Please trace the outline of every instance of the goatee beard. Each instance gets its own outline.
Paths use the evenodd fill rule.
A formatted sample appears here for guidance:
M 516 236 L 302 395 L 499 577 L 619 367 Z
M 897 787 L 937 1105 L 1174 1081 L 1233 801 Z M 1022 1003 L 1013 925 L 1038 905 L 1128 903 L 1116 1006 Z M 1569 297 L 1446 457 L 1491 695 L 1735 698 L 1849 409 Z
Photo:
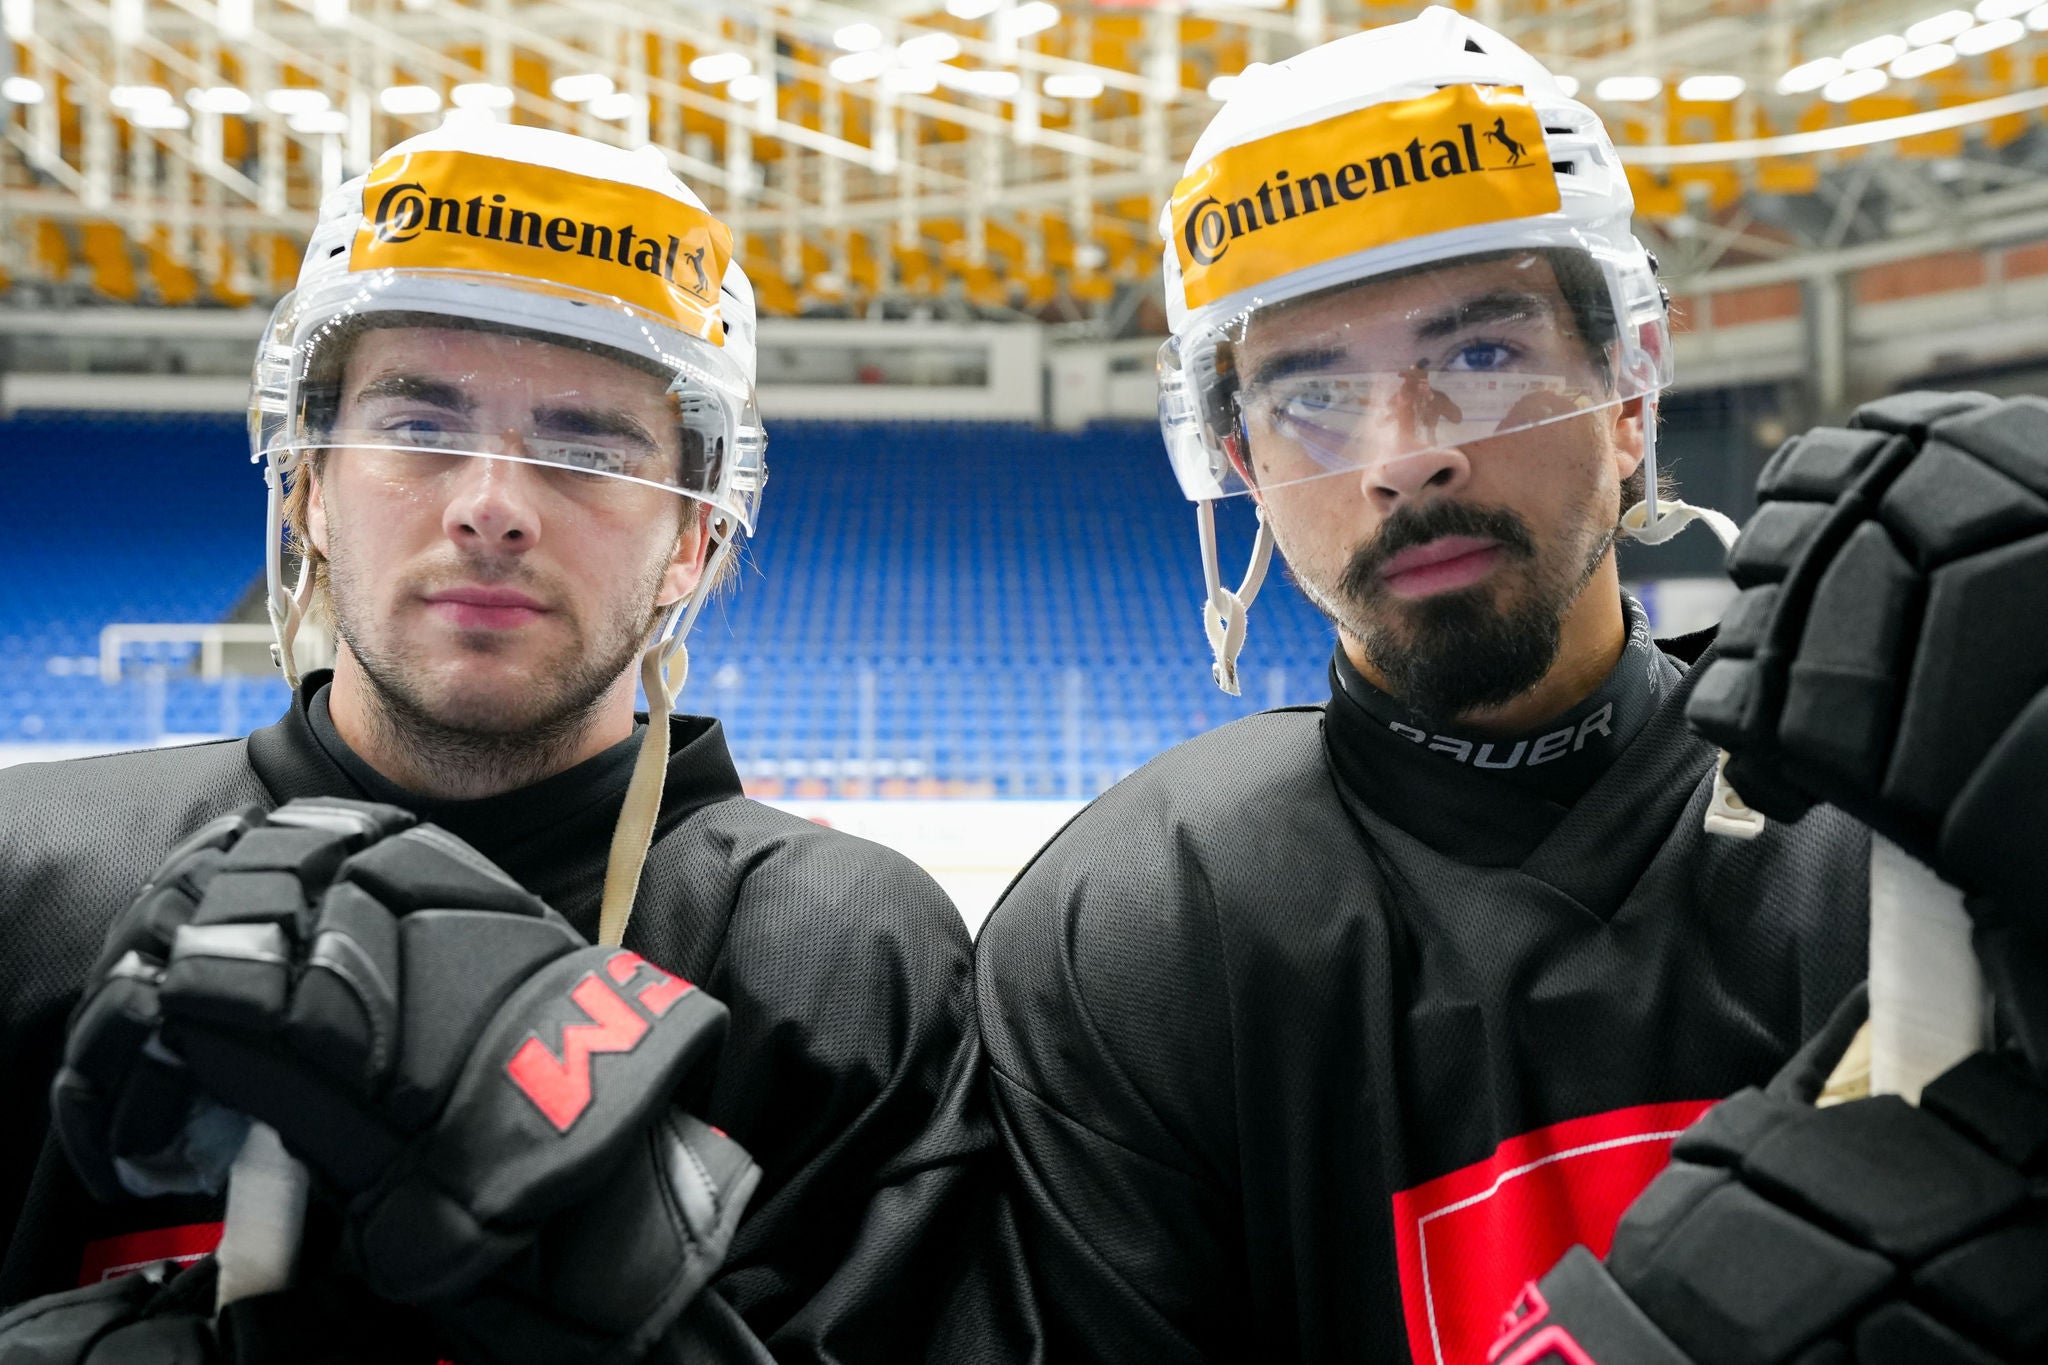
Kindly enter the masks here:
M 1419 717 L 1442 723 L 1513 700 L 1538 684 L 1557 660 L 1564 620 L 1612 545 L 1613 531 L 1596 538 L 1590 555 L 1546 565 L 1526 524 L 1510 510 L 1433 501 L 1399 510 L 1373 539 L 1354 553 L 1329 596 L 1310 590 L 1309 595 L 1334 622 L 1356 636 L 1391 694 Z M 1382 570 L 1396 553 L 1446 536 L 1468 536 L 1496 541 L 1504 558 L 1527 566 L 1527 587 L 1504 606 L 1495 606 L 1496 588 L 1491 581 L 1409 602 L 1388 589 Z

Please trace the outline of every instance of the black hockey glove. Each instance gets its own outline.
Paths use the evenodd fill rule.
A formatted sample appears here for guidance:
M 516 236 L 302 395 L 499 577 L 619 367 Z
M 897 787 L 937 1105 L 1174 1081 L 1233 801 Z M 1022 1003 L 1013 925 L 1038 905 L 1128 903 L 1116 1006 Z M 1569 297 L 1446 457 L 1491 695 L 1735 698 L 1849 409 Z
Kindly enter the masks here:
M 1926 1086 L 1918 1109 L 1891 1095 L 1823 1108 L 1749 1089 L 1711 1109 L 1673 1145 L 1673 1162 L 1623 1215 L 1604 1266 L 1580 1246 L 1522 1293 L 1488 1358 L 1492 1365 L 1998 1365 L 2048 1360 L 2048 1089 L 2013 1059 L 1978 1053 Z
M 189 1084 L 133 1086 L 168 1055 L 219 1105 L 268 1123 L 346 1207 L 345 1245 L 364 1282 L 385 1298 L 422 1304 L 486 1360 L 559 1360 L 632 1353 L 663 1331 L 717 1267 L 758 1174 L 738 1145 L 675 1108 L 685 1081 L 703 1082 L 723 1033 L 725 1009 L 699 991 L 624 950 L 597 948 L 468 845 L 391 807 L 326 799 L 291 803 L 260 826 L 215 830 L 203 888 L 117 924 L 105 981 L 81 1008 L 54 1093 L 61 1135 L 81 1166 L 108 1171 L 125 1151 L 190 1151 L 198 1142 L 123 1143 L 130 1131 L 160 1137 L 194 1115 Z M 169 949 L 161 957 L 131 946 L 140 921 Z M 114 990 L 122 1008 L 93 1006 Z M 159 1097 L 170 1109 L 140 1118 Z
M 1687 709 L 1692 724 L 1729 752 L 1728 779 L 1745 800 L 1770 817 L 1796 819 L 1813 801 L 1830 801 L 1884 834 L 1968 894 L 1981 957 L 2037 1066 L 2048 1068 L 2048 1002 L 2048 930 L 2048 581 L 2048 400 L 1911 392 L 1863 406 L 1844 429 L 1819 428 L 1787 442 L 1769 461 L 1759 481 L 1760 507 L 1729 555 L 1729 572 L 1743 591 L 1723 622 L 1718 657 L 1702 676 Z
M 211 1323 L 213 1283 L 210 1261 L 203 1270 L 182 1270 L 170 1262 L 159 1262 L 114 1279 L 29 1301 L 0 1314 L 0 1365 L 226 1365 L 230 1358 L 221 1351 Z

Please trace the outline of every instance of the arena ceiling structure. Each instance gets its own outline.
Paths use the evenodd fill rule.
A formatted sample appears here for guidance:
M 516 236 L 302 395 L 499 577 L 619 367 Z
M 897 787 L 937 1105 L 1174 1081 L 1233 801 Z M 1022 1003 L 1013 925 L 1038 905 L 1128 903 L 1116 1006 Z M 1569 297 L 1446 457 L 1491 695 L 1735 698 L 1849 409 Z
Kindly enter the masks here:
M 732 227 L 770 315 L 1027 317 L 1101 337 L 1144 331 L 1157 274 L 1157 216 L 1191 143 L 1236 74 L 1333 36 L 1410 17 L 1419 5 L 1287 0 L 1270 6 L 1033 0 L 789 0 L 760 4 L 602 0 L 0 0 L 0 296 L 46 306 L 85 301 L 176 306 L 257 304 L 288 288 L 318 199 L 391 143 L 448 119 L 515 119 L 632 145 L 654 142 Z M 1567 75 L 1614 129 L 1638 197 L 1639 223 L 1677 290 L 1705 294 L 2048 235 L 2048 2 L 1920 0 L 1480 0 L 1465 7 Z

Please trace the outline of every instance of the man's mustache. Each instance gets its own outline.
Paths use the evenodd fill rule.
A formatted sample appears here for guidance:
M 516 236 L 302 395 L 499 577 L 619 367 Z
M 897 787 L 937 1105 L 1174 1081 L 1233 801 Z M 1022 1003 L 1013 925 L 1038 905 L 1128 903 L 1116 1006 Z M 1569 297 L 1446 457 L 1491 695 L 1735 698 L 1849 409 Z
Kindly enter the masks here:
M 1484 508 L 1456 502 L 1431 502 L 1411 505 L 1396 512 L 1370 541 L 1355 550 L 1338 583 L 1341 590 L 1355 600 L 1373 600 L 1385 591 L 1383 568 L 1396 554 L 1447 536 L 1465 536 L 1495 540 L 1510 557 L 1533 559 L 1536 549 L 1533 537 L 1520 517 L 1505 508 Z

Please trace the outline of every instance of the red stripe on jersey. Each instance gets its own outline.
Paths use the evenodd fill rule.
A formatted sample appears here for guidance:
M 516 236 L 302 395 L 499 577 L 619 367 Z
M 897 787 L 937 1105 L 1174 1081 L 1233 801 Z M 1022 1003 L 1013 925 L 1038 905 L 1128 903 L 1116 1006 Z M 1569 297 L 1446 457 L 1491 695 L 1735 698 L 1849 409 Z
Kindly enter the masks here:
M 1416 1365 L 1484 1365 L 1487 1350 L 1498 1335 L 1502 1315 L 1524 1285 L 1539 1278 L 1575 1243 L 1604 1258 L 1620 1215 L 1668 1161 L 1671 1142 L 1714 1101 L 1686 1101 L 1627 1108 L 1559 1123 L 1503 1141 L 1491 1157 L 1394 1195 L 1392 1206 L 1408 1340 Z
M 223 1224 L 216 1222 L 192 1224 L 122 1234 L 89 1243 L 84 1249 L 78 1283 L 82 1287 L 126 1274 L 158 1261 L 171 1260 L 182 1264 L 197 1260 L 214 1250 L 221 1239 Z

